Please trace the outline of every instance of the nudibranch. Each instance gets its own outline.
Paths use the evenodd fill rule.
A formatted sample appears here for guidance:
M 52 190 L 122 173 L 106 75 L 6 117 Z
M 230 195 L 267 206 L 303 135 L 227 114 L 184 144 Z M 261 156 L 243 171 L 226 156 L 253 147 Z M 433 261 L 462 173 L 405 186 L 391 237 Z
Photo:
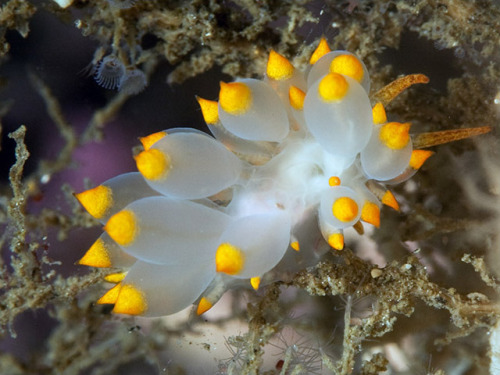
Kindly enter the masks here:
M 239 79 L 230 83 L 221 82 L 218 102 L 197 97 L 204 118 L 213 137 L 194 129 L 180 128 L 164 130 L 142 138 L 143 151 L 135 156 L 138 171 L 115 177 L 92 189 L 76 194 L 76 198 L 90 214 L 104 224 L 104 232 L 80 260 L 79 264 L 97 267 L 118 267 L 126 271 L 107 276 L 106 281 L 117 284 L 98 300 L 98 304 L 113 304 L 115 313 L 149 316 L 160 316 L 175 313 L 195 303 L 199 315 L 210 309 L 228 288 L 244 285 L 255 288 L 280 276 L 276 269 L 286 272 L 294 260 L 305 263 L 314 257 L 321 241 L 323 248 L 341 250 L 344 246 L 344 230 L 351 227 L 362 233 L 362 221 L 378 228 L 382 204 L 399 211 L 398 203 L 386 185 L 404 181 L 412 176 L 433 152 L 423 148 L 489 131 L 489 127 L 410 135 L 410 123 L 388 121 L 384 107 L 403 90 L 416 83 L 427 83 L 427 77 L 418 73 L 398 79 L 371 96 L 369 74 L 363 62 L 350 52 L 330 50 L 325 40 L 321 40 L 305 72 L 298 71 L 283 55 L 271 50 L 264 79 Z

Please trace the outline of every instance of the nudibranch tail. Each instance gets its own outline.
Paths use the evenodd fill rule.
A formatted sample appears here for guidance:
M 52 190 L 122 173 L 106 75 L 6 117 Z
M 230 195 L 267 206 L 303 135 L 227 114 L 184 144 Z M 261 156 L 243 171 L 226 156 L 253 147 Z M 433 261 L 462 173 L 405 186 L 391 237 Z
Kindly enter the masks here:
M 384 107 L 402 91 L 417 83 L 428 83 L 428 78 L 421 74 L 410 75 L 396 80 L 376 93 L 373 107 L 369 97 L 370 79 L 368 69 L 358 57 L 348 51 L 331 51 L 323 38 L 311 57 L 309 70 L 304 73 L 278 52 L 271 50 L 264 79 L 239 79 L 234 82 L 221 84 L 218 100 L 197 99 L 207 126 L 215 138 L 194 129 L 169 129 L 140 138 L 144 150 L 135 156 L 138 172 L 125 174 L 111 179 L 94 188 L 75 195 L 84 208 L 104 225 L 104 232 L 80 260 L 79 264 L 95 267 L 116 267 L 122 270 L 104 279 L 115 285 L 98 300 L 98 304 L 113 304 L 115 313 L 153 317 L 172 314 L 194 303 L 196 314 L 201 315 L 211 309 L 228 289 L 238 287 L 257 289 L 313 264 L 319 256 L 330 250 L 341 251 L 344 247 L 348 231 L 364 234 L 364 225 L 380 227 L 384 205 L 399 211 L 401 207 L 387 185 L 402 182 L 416 173 L 433 153 L 423 148 L 488 132 L 492 128 L 485 127 L 410 135 L 410 123 L 390 121 Z M 102 78 L 102 85 L 117 86 L 115 80 Z M 113 61 L 105 58 L 99 67 L 104 70 Z

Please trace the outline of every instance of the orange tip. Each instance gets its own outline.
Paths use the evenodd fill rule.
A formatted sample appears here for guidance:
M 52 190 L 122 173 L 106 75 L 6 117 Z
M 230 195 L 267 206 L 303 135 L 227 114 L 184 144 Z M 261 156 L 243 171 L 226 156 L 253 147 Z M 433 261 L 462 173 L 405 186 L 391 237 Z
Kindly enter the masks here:
M 319 59 L 331 51 L 325 38 L 323 37 L 322 37 L 317 47 L 311 56 L 309 62 L 311 65 L 316 63 Z
M 252 102 L 252 94 L 250 88 L 245 83 L 239 82 L 225 83 L 221 81 L 220 84 L 219 103 L 223 110 L 228 113 L 234 115 L 240 115 L 246 113 L 250 107 Z
M 85 254 L 78 262 L 78 264 L 83 265 L 94 267 L 103 268 L 111 267 L 112 265 L 108 250 L 103 240 L 100 238 L 98 238 Z
M 410 127 L 410 123 L 389 122 L 381 127 L 379 137 L 381 142 L 391 149 L 395 150 L 399 150 L 403 148 L 407 145 L 410 140 L 409 131 Z
M 361 220 L 362 220 L 377 227 L 377 229 L 380 225 L 380 210 L 376 203 L 366 201 L 364 205 L 363 206 L 361 213 Z
M 344 247 L 344 237 L 342 233 L 333 233 L 328 236 L 328 244 L 333 248 L 336 250 L 342 250 Z
M 148 149 L 138 154 L 135 158 L 136 164 L 139 171 L 143 176 L 145 178 L 149 180 L 157 180 L 165 178 L 168 174 L 170 167 L 171 169 L 170 159 L 168 155 L 157 149 Z
M 244 263 L 244 255 L 242 251 L 237 247 L 229 243 L 222 243 L 217 249 L 215 258 L 216 266 L 216 271 L 224 273 L 231 275 L 235 275 L 239 273 L 243 269 Z
M 74 194 L 76 198 L 80 203 L 87 211 L 91 215 L 96 219 L 100 219 L 105 216 L 108 211 L 113 203 L 112 194 L 112 190 L 106 186 L 100 185 L 96 187 L 85 191 L 80 193 Z
M 425 150 L 413 150 L 411 156 L 409 164 L 412 169 L 417 170 L 421 168 L 421 167 L 429 157 L 431 157 L 434 153 L 433 151 Z
M 390 190 L 387 190 L 384 194 L 381 201 L 383 204 L 392 208 L 397 211 L 401 210 L 400 209 L 399 205 L 393 194 Z
M 137 221 L 135 215 L 132 211 L 128 210 L 123 210 L 110 217 L 108 221 L 104 227 L 104 229 L 113 240 L 120 245 L 124 246 L 128 246 L 135 240 L 138 230 L 137 225 Z
M 109 282 L 110 283 L 120 283 L 125 277 L 127 273 L 128 272 L 118 272 L 120 273 L 115 273 L 109 274 L 104 277 L 105 281 Z
M 217 101 L 213 101 L 204 99 L 200 97 L 196 96 L 196 100 L 197 100 L 200 106 L 202 113 L 204 119 L 207 124 L 215 124 L 217 123 L 219 119 L 218 114 L 218 105 Z
M 258 290 L 259 286 L 260 286 L 261 278 L 259 277 L 252 277 L 250 280 L 251 285 L 254 290 Z
M 154 143 L 155 143 L 166 136 L 168 134 L 164 131 L 160 131 L 149 135 L 144 137 L 140 137 L 139 139 L 142 144 L 144 148 L 144 150 L 149 150 Z
M 112 311 L 115 313 L 123 314 L 136 315 L 140 315 L 144 313 L 147 309 L 147 304 L 146 299 L 142 291 L 130 284 L 124 284 L 121 288 L 118 295 L 115 305 Z
M 203 297 L 202 297 L 199 302 L 197 308 L 197 312 L 196 310 L 197 315 L 201 315 L 213 307 L 213 305 L 207 298 Z
M 374 124 L 383 124 L 388 121 L 387 120 L 387 116 L 384 107 L 381 102 L 377 102 L 372 109 L 373 120 Z
M 122 286 L 121 283 L 119 283 L 107 291 L 96 303 L 99 304 L 115 304 L 117 300 Z
M 294 72 L 294 68 L 292 64 L 285 57 L 271 49 L 269 56 L 267 66 L 267 76 L 272 79 L 277 80 L 284 80 L 290 78 Z
M 289 90 L 289 97 L 290 105 L 296 110 L 303 110 L 304 101 L 305 97 L 305 92 L 296 87 L 292 85 Z

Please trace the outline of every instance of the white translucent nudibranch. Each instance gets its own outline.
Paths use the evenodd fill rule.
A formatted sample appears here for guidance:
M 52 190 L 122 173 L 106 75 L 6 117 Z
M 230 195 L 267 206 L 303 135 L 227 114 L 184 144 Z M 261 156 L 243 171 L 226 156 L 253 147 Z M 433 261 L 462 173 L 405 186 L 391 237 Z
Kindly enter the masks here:
M 160 316 L 175 313 L 196 302 L 198 315 L 211 308 L 228 288 L 247 284 L 255 289 L 276 277 L 276 266 L 286 273 L 293 259 L 312 259 L 320 241 L 329 249 L 342 250 L 344 246 L 344 230 L 350 226 L 362 233 L 361 221 L 379 227 L 381 205 L 399 209 L 396 198 L 383 184 L 400 182 L 412 176 L 433 152 L 420 149 L 451 140 L 447 132 L 427 133 L 410 137 L 410 123 L 388 122 L 384 108 L 398 93 L 415 83 L 427 83 L 427 77 L 417 74 L 398 79 L 375 94 L 373 106 L 368 95 L 370 82 L 367 69 L 355 55 L 345 51 L 331 51 L 323 39 L 310 59 L 310 68 L 301 73 L 283 56 L 271 50 L 264 80 L 239 79 L 231 83 L 221 83 L 219 102 L 197 98 L 205 120 L 214 137 L 192 129 L 169 129 L 140 139 L 145 149 L 135 157 L 138 171 L 118 176 L 75 196 L 87 211 L 104 224 L 104 232 L 80 260 L 79 264 L 97 267 L 119 267 L 127 271 L 106 276 L 106 281 L 117 284 L 97 301 L 101 304 L 113 304 L 115 313 L 149 316 Z M 454 130 L 453 140 L 490 130 L 485 128 Z

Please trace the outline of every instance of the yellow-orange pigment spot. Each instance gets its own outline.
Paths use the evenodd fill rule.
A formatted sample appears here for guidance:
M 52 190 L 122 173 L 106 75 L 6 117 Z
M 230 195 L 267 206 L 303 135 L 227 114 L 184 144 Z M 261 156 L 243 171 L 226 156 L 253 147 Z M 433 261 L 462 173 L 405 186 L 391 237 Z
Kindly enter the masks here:
M 317 47 L 311 56 L 309 62 L 312 65 L 316 63 L 319 59 L 331 51 L 325 38 L 321 38 L 321 39 Z
M 410 127 L 410 123 L 389 122 L 381 127 L 379 137 L 381 142 L 391 149 L 395 150 L 399 150 L 405 147 L 408 143 L 410 139 L 409 132 Z
M 383 124 L 388 121 L 387 120 L 387 116 L 384 107 L 381 102 L 377 102 L 372 109 L 373 120 L 374 124 Z
M 128 246 L 135 240 L 138 231 L 137 222 L 135 215 L 132 211 L 128 210 L 122 210 L 111 217 L 108 221 L 104 227 L 104 229 L 113 240 L 120 245 L 124 246 Z
M 338 186 L 342 183 L 341 182 L 340 178 L 336 176 L 333 176 L 329 178 L 329 186 Z
M 157 149 L 150 149 L 142 152 L 138 154 L 135 158 L 136 164 L 139 171 L 146 179 L 153 180 L 158 180 L 166 178 L 171 167 L 170 158 L 168 155 Z
M 303 110 L 304 101 L 305 97 L 305 92 L 296 87 L 292 85 L 289 90 L 289 98 L 290 104 L 294 109 L 299 110 Z
M 251 106 L 252 100 L 252 94 L 250 89 L 245 83 L 239 82 L 225 83 L 221 81 L 220 84 L 219 103 L 223 110 L 233 115 L 240 115 L 246 113 Z
M 344 237 L 342 233 L 333 233 L 328 236 L 328 244 L 333 248 L 336 250 L 342 250 L 344 247 Z
M 362 220 L 377 227 L 377 229 L 380 225 L 380 209 L 375 203 L 367 201 L 364 203 L 361 213 L 361 220 Z
M 267 76 L 272 79 L 277 80 L 284 80 L 290 78 L 294 72 L 294 68 L 292 64 L 283 56 L 271 49 L 268 60 L 267 67 Z
M 364 74 L 363 67 L 360 61 L 354 56 L 348 54 L 344 54 L 336 57 L 332 60 L 330 67 L 330 72 L 342 74 L 350 77 L 354 79 L 360 83 L 363 78 Z
M 110 283 L 114 283 L 116 284 L 122 282 L 125 277 L 127 273 L 128 272 L 118 272 L 120 273 L 115 273 L 109 274 L 104 277 L 105 281 L 109 282 Z
M 144 313 L 147 309 L 147 302 L 144 293 L 134 286 L 130 284 L 124 284 L 121 288 L 117 299 L 114 307 L 112 311 L 116 313 L 134 315 L 140 315 Z
M 409 164 L 412 169 L 417 170 L 421 168 L 421 167 L 429 157 L 433 155 L 434 153 L 433 151 L 425 150 L 413 150 L 411 156 Z
M 98 300 L 97 299 L 97 304 L 115 304 L 117 300 L 122 286 L 121 284 L 117 284 L 109 290 Z
M 335 73 L 329 73 L 321 80 L 318 88 L 319 96 L 325 101 L 334 101 L 342 99 L 347 93 L 349 86 L 346 80 L 342 75 Z
M 300 251 L 300 246 L 298 241 L 294 241 L 290 243 L 290 245 L 292 248 L 293 249 L 296 251 Z
M 89 249 L 85 254 L 78 262 L 78 264 L 83 265 L 95 267 L 104 268 L 111 267 L 112 265 L 108 250 L 103 240 L 99 238 Z
M 112 194 L 112 190 L 106 186 L 100 185 L 92 189 L 87 190 L 83 192 L 75 194 L 75 196 L 80 203 L 87 211 L 91 215 L 95 218 L 99 219 L 103 218 L 111 207 L 113 203 Z
M 140 137 L 139 139 L 144 148 L 144 150 L 149 150 L 154 143 L 155 143 L 166 136 L 168 134 L 164 131 L 160 131 L 149 135 L 144 137 Z
M 201 315 L 213 307 L 213 305 L 207 298 L 203 297 L 202 297 L 199 302 L 197 308 L 197 312 L 196 310 L 197 315 Z
M 252 277 L 250 280 L 251 285 L 254 290 L 258 290 L 259 286 L 260 286 L 261 278 L 259 277 Z
M 358 206 L 356 202 L 352 198 L 346 197 L 342 197 L 337 199 L 336 199 L 332 206 L 332 212 L 335 217 L 342 222 L 348 222 L 354 220 L 358 214 Z
M 216 264 L 216 271 L 224 273 L 231 275 L 235 275 L 239 273 L 243 269 L 244 263 L 244 255 L 242 251 L 237 247 L 229 243 L 222 243 L 218 248 L 216 252 L 215 260 Z
M 217 123 L 219 118 L 218 115 L 218 105 L 217 101 L 213 101 L 204 99 L 200 97 L 196 96 L 196 98 L 200 106 L 202 113 L 204 119 L 207 124 L 215 124 Z
M 382 204 L 383 204 L 392 208 L 397 211 L 401 210 L 400 209 L 399 205 L 393 194 L 390 190 L 387 190 L 384 194 L 381 200 Z

